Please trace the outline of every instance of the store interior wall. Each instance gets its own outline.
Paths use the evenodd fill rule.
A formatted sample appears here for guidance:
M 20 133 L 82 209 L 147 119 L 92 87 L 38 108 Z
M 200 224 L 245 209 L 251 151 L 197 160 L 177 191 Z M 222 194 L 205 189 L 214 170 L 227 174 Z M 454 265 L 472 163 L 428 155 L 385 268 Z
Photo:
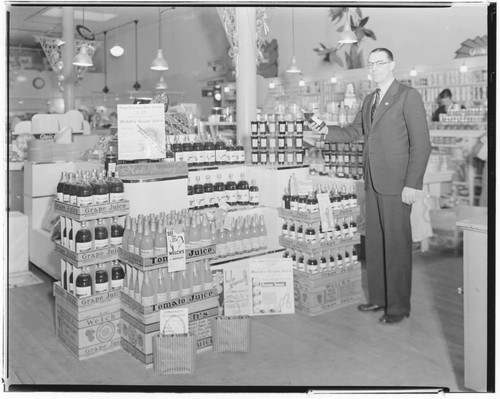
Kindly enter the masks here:
M 405 74 L 411 66 L 439 65 L 453 60 L 462 41 L 487 34 L 487 4 L 463 4 L 440 8 L 361 8 L 363 17 L 370 17 L 366 27 L 374 31 L 378 40 L 365 38 L 360 45 L 366 56 L 373 47 L 388 47 L 394 52 L 397 64 L 396 73 Z M 211 99 L 201 97 L 201 89 L 206 86 L 208 80 L 223 79 L 227 81 L 229 60 L 227 56 L 228 42 L 215 7 L 197 7 L 194 12 L 184 13 L 181 7 L 163 14 L 163 49 L 170 68 L 164 75 L 168 85 L 168 91 L 183 93 L 182 97 L 174 94 L 171 99 L 199 105 L 199 114 L 206 117 L 212 105 Z M 333 24 L 328 14 L 328 7 L 295 7 L 295 54 L 304 76 L 326 77 L 342 71 L 341 67 L 323 61 L 313 50 L 321 43 L 332 47 L 336 45 L 339 35 L 338 29 L 342 24 Z M 135 80 L 134 28 L 133 24 L 119 31 L 119 39 L 126 52 L 121 58 L 107 57 L 107 85 L 110 91 L 106 97 L 102 91 L 104 86 L 103 61 L 103 48 L 98 49 L 94 57 L 96 72 L 88 72 L 76 92 L 77 96 L 87 96 L 90 106 L 107 101 L 110 106 L 115 106 L 114 93 L 132 93 Z M 150 64 L 156 54 L 158 46 L 158 24 L 144 25 L 138 22 L 138 80 L 141 86 L 140 92 L 152 92 L 161 74 L 150 69 Z M 29 97 L 35 99 L 40 98 L 40 104 L 47 107 L 46 98 L 62 97 L 57 88 L 56 75 L 50 71 L 26 71 L 30 74 L 26 82 L 16 82 L 9 86 L 9 98 Z M 270 15 L 268 40 L 277 39 L 279 56 L 278 76 L 283 76 L 292 55 L 291 7 L 274 7 Z M 31 86 L 32 79 L 30 75 L 44 77 L 46 84 L 42 90 L 36 90 Z M 39 106 L 27 101 L 21 104 L 9 104 L 13 110 Z M 258 99 L 264 99 L 266 87 L 259 78 Z M 113 32 L 108 35 L 107 44 L 109 50 L 116 38 Z M 122 103 L 130 101 L 120 94 Z M 157 12 L 157 7 L 151 7 L 151 12 Z M 208 63 L 216 63 L 215 68 Z

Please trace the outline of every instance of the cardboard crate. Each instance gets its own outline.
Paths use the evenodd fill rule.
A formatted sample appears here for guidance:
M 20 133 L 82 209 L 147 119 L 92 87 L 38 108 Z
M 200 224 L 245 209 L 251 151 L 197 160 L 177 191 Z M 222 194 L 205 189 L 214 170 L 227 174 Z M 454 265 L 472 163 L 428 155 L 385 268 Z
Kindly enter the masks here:
M 352 262 L 347 265 L 342 267 L 338 267 L 332 270 L 316 273 L 313 274 L 296 270 L 293 271 L 294 277 L 294 281 L 299 283 L 307 287 L 314 288 L 323 286 L 330 281 L 336 281 L 344 276 L 348 275 L 351 273 L 360 273 L 361 269 L 361 262 Z
M 79 253 L 70 250 L 59 243 L 55 243 L 55 253 L 61 257 L 64 260 L 77 267 L 84 267 L 100 263 L 110 262 L 119 258 L 118 254 L 119 248 L 118 246 L 109 246 L 109 247 L 96 250 L 92 250 Z
M 160 315 L 159 311 L 145 315 L 140 313 L 124 304 L 121 310 L 121 344 L 123 349 L 134 357 L 147 367 L 153 366 L 153 337 L 159 333 Z M 185 306 L 188 308 L 189 332 L 197 335 L 197 352 L 200 353 L 212 349 L 211 320 L 219 314 L 219 308 L 218 297 L 211 297 L 211 298 L 191 303 Z
M 306 283 L 294 278 L 294 286 L 295 308 L 311 315 L 319 315 L 342 307 L 351 304 L 359 302 L 362 295 L 361 268 L 350 272 L 338 274 L 340 275 L 325 278 L 322 283 L 316 282 L 313 288 L 310 282 Z
M 113 291 L 81 298 L 77 298 L 62 288 L 59 282 L 54 282 L 54 290 L 56 313 L 56 335 L 71 353 L 80 360 L 91 358 L 116 350 L 120 348 L 120 291 Z
M 84 221 L 102 218 L 111 218 L 117 216 L 122 216 L 128 214 L 130 210 L 130 202 L 127 200 L 98 205 L 76 206 L 56 200 L 54 202 L 54 209 L 57 214 L 79 221 Z

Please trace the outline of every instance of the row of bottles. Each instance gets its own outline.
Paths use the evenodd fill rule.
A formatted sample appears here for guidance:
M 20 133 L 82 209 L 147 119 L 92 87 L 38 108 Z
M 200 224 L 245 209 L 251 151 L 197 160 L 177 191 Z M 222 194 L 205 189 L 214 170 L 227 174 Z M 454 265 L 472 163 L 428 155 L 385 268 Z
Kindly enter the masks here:
M 325 142 L 322 149 L 322 153 L 327 171 L 332 175 L 339 178 L 349 178 L 362 179 L 364 175 L 363 162 L 364 142 L 348 143 L 329 143 Z
M 244 148 L 239 140 L 236 147 L 230 139 L 224 140 L 220 134 L 215 142 L 208 133 L 204 135 L 199 134 L 191 138 L 187 136 L 176 135 L 172 144 L 168 143 L 167 144 L 165 161 L 187 162 L 188 166 L 193 167 L 233 164 L 245 164 L 245 153 Z
M 186 249 L 193 249 L 216 244 L 216 252 L 220 257 L 267 248 L 267 231 L 263 215 L 254 214 L 235 218 L 226 227 L 220 221 L 210 220 L 207 213 L 183 210 L 179 212 L 172 211 L 168 216 L 163 213 L 157 215 L 153 214 L 144 216 L 140 215 L 136 218 L 127 216 L 125 224 L 125 230 L 123 234 L 122 248 L 127 251 L 143 257 L 159 256 L 167 254 L 167 230 L 173 230 L 184 233 Z
M 213 276 L 208 261 L 198 261 L 187 264 L 186 269 L 181 271 L 172 272 L 168 272 L 166 268 L 162 268 L 152 271 L 145 272 L 129 267 L 127 275 L 124 279 L 123 292 L 144 306 L 150 306 L 158 304 L 184 296 L 211 289 L 213 284 Z
M 57 201 L 64 202 L 72 205 L 81 206 L 106 204 L 112 202 L 124 201 L 124 187 L 123 183 L 118 176 L 118 172 L 113 172 L 109 170 L 107 176 L 105 171 L 98 172 L 96 168 L 91 171 L 78 171 L 74 173 L 62 172 L 62 176 L 57 186 Z
M 240 173 L 240 179 L 237 183 L 233 178 L 233 174 L 229 172 L 228 180 L 224 183 L 221 173 L 217 174 L 217 182 L 213 183 L 211 181 L 210 175 L 206 175 L 204 184 L 200 175 L 196 176 L 194 185 L 188 178 L 188 207 L 195 210 L 207 208 L 218 207 L 224 202 L 231 206 L 259 206 L 259 189 L 254 178 L 251 180 L 251 186 L 245 178 L 245 173 Z
M 99 263 L 94 267 L 85 267 L 78 269 L 69 263 L 64 261 L 64 270 L 62 277 L 63 288 L 72 294 L 78 297 L 84 297 L 92 295 L 104 293 L 110 291 L 122 289 L 125 283 L 125 270 L 116 259 L 112 264 L 106 263 Z M 91 275 L 89 272 L 91 268 L 96 270 Z
M 328 271 L 341 270 L 344 268 L 352 265 L 358 261 L 358 256 L 354 246 L 348 246 L 346 247 L 328 251 L 323 251 L 315 255 L 311 253 L 296 251 L 286 248 L 283 254 L 283 258 L 291 258 L 293 267 L 294 269 L 299 271 L 313 274 Z
M 357 225 L 352 215 L 351 218 L 335 219 L 334 224 L 334 229 L 330 231 L 323 231 L 321 223 L 315 228 L 316 223 L 312 223 L 304 224 L 290 220 L 284 220 L 282 227 L 282 237 L 299 242 L 313 245 L 318 243 L 333 243 L 341 241 L 347 238 L 354 237 L 357 233 Z
M 72 219 L 61 216 L 61 245 L 73 252 L 80 253 L 93 250 L 98 250 L 108 248 L 114 246 L 121 246 L 122 244 L 124 229 L 119 217 L 107 218 L 100 218 L 95 220 L 78 222 Z
M 259 120 L 257 121 L 251 121 L 251 135 L 254 136 L 270 135 L 268 136 L 276 135 L 281 136 L 288 135 L 292 135 L 299 136 L 303 134 L 304 128 L 304 120 L 280 120 L 276 121 L 272 120 Z
M 274 166 L 278 165 L 295 166 L 299 166 L 304 164 L 304 149 L 292 148 L 273 150 L 266 150 L 252 149 L 251 156 L 251 161 L 253 165 L 265 165 Z
M 350 186 L 349 193 L 344 185 L 338 190 L 334 183 L 333 187 L 319 185 L 314 187 L 312 191 L 307 195 L 291 195 L 289 187 L 285 187 L 285 192 L 282 198 L 282 208 L 298 212 L 313 213 L 319 213 L 319 207 L 317 197 L 318 193 L 328 193 L 333 212 L 334 211 L 347 210 L 357 206 L 357 196 L 354 190 L 354 186 Z

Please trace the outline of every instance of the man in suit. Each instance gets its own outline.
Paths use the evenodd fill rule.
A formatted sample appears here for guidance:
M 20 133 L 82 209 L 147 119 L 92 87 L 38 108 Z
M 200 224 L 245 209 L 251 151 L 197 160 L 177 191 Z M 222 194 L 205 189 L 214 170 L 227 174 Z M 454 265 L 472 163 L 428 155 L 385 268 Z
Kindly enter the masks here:
M 421 96 L 416 89 L 403 85 L 394 79 L 395 64 L 392 52 L 385 48 L 376 48 L 369 54 L 368 65 L 370 75 L 377 86 L 377 90 L 366 97 L 352 125 L 344 127 L 331 126 L 318 129 L 320 125 L 312 121 L 308 123 L 312 130 L 326 135 L 325 142 L 353 142 L 365 138 L 364 161 L 366 199 L 366 251 L 368 290 L 369 297 L 368 303 L 359 305 L 358 309 L 363 312 L 386 311 L 379 321 L 384 324 L 393 324 L 401 321 L 410 314 L 411 277 L 412 265 L 412 242 L 410 220 L 411 206 L 422 194 L 423 179 L 431 149 L 426 113 Z

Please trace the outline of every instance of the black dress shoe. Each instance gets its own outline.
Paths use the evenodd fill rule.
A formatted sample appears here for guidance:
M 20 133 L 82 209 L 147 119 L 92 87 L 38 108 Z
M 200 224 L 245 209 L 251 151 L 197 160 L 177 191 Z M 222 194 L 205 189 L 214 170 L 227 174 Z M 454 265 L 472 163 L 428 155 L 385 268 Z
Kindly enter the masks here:
M 382 310 L 385 308 L 382 306 L 377 305 L 368 303 L 369 304 L 362 304 L 358 305 L 358 310 L 362 311 L 363 312 L 368 312 L 372 311 L 373 312 L 377 311 Z
M 379 319 L 380 323 L 385 324 L 393 324 L 401 322 L 405 317 L 409 317 L 409 314 L 394 315 L 390 315 L 386 314 Z

